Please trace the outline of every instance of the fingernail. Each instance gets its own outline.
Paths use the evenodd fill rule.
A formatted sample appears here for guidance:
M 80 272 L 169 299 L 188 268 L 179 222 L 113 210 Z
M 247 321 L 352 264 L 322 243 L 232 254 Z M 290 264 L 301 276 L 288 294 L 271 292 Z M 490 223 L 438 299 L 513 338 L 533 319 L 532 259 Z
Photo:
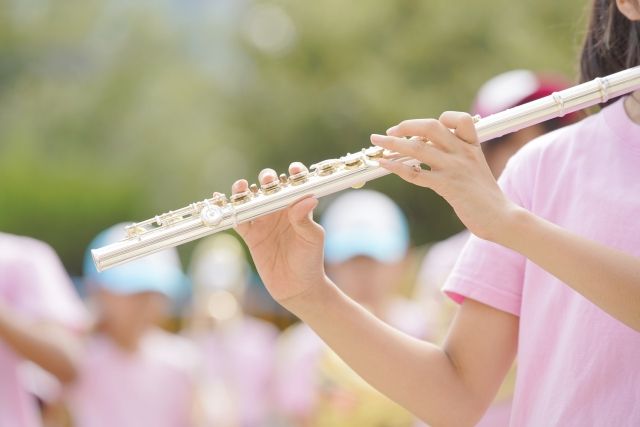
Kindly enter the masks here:
M 391 127 L 386 131 L 387 135 L 388 135 L 396 131 L 397 130 L 397 126 L 392 126 L 394 127 Z

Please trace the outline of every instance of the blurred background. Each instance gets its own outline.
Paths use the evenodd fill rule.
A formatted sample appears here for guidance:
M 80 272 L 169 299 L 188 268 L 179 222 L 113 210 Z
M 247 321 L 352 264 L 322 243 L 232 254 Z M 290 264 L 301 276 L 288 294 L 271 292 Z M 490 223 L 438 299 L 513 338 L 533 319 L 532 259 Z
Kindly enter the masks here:
M 0 232 L 31 236 L 52 245 L 83 294 L 83 256 L 92 238 L 115 223 L 140 221 L 209 197 L 214 190 L 228 193 L 233 180 L 243 177 L 255 182 L 260 168 L 271 167 L 282 173 L 293 160 L 311 163 L 357 151 L 369 145 L 369 137 L 406 118 L 437 117 L 444 110 L 469 111 L 479 86 L 495 75 L 518 68 L 563 75 L 575 82 L 575 65 L 585 22 L 586 0 L 511 0 L 457 1 L 445 0 L 261 1 L 243 0 L 0 0 Z M 86 356 L 76 384 L 76 398 L 61 406 L 104 401 L 107 415 L 117 413 L 108 406 L 121 399 L 123 413 L 131 413 L 130 401 L 161 418 L 154 405 L 168 407 L 160 400 L 143 403 L 121 391 L 121 383 L 138 384 L 166 391 L 171 403 L 176 401 L 175 383 L 184 378 L 162 377 L 174 371 L 164 365 L 151 375 L 143 358 L 136 367 L 122 365 L 116 349 L 157 334 L 155 323 L 177 334 L 146 352 L 153 357 L 176 353 L 185 365 L 190 359 L 181 340 L 186 337 L 198 356 L 183 371 L 197 371 L 197 394 L 203 396 L 199 425 L 244 426 L 419 426 L 413 418 L 354 377 L 306 326 L 299 324 L 279 333 L 296 321 L 268 297 L 238 242 L 224 235 L 221 239 L 183 245 L 172 262 L 161 260 L 158 265 L 174 269 L 178 278 L 187 273 L 193 297 L 178 295 L 168 320 L 159 315 L 163 302 L 149 296 L 160 289 L 127 289 L 128 297 L 109 295 L 109 286 L 133 285 L 128 279 L 155 272 L 158 268 L 140 268 L 122 283 L 109 283 L 107 274 L 93 279 L 104 288 L 85 301 L 97 320 L 83 327 L 94 336 L 85 343 L 88 355 L 111 351 L 112 364 Z M 388 287 L 381 283 L 376 298 L 396 311 L 375 315 L 416 337 L 437 340 L 453 314 L 436 295 L 467 236 L 449 206 L 435 194 L 389 176 L 366 185 L 391 197 L 407 216 L 410 241 L 400 244 L 407 249 L 409 263 L 383 266 L 385 274 L 367 264 L 356 264 L 354 289 L 392 276 Z M 88 426 L 123 424 L 100 416 L 71 422 L 39 385 L 30 392 L 39 398 L 47 426 Z M 41 300 L 64 312 L 64 305 L 1 274 L 0 287 L 22 289 L 25 301 Z M 106 396 L 87 394 L 82 383 L 104 373 L 103 384 L 93 390 Z M 33 263 L 45 265 L 47 257 L 23 250 Z M 160 425 L 141 416 L 130 425 Z M 397 296 L 420 300 L 419 307 L 399 300 Z M 41 285 L 54 284 L 48 271 Z M 20 252 L 17 242 L 4 253 Z M 378 223 L 382 221 L 381 209 L 374 209 Z M 433 244 L 449 237 L 445 246 Z
M 368 134 L 382 131 L 403 118 L 437 116 L 446 109 L 468 110 L 477 88 L 491 76 L 509 69 L 522 68 L 558 72 L 574 78 L 573 65 L 583 27 L 585 0 L 549 0 L 529 1 L 370 0 L 306 2 L 290 0 L 266 1 L 234 0 L 67 0 L 0 0 L 0 230 L 37 237 L 54 246 L 72 276 L 80 274 L 83 250 L 93 235 L 107 226 L 122 221 L 141 220 L 209 196 L 212 191 L 228 192 L 232 182 L 240 177 L 254 178 L 261 168 L 269 166 L 281 172 L 295 159 L 308 164 L 368 146 Z M 393 196 L 409 217 L 413 243 L 422 244 L 448 236 L 462 227 L 446 205 L 435 195 L 402 183 L 398 178 L 388 177 L 367 185 Z M 184 261 L 188 261 L 192 245 L 180 249 Z

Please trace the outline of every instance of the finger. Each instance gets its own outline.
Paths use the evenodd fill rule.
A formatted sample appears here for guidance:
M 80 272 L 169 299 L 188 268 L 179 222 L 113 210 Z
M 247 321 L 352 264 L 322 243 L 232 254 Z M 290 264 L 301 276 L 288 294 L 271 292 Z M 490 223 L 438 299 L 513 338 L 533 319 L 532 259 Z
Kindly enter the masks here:
M 308 171 L 307 167 L 302 163 L 300 162 L 294 162 L 290 164 L 288 171 L 289 171 L 289 175 L 294 175 L 304 171 Z
M 422 136 L 431 140 L 433 137 L 446 136 L 449 131 L 439 120 L 433 119 L 417 119 L 405 120 L 397 125 L 390 128 L 386 131 L 387 135 L 399 137 L 416 136 Z
M 406 120 L 395 126 L 387 130 L 387 135 L 398 137 L 409 136 L 417 136 L 425 138 L 434 144 L 448 151 L 451 140 L 452 132 L 442 124 L 439 120 L 433 119 L 414 119 L 410 120 Z
M 234 182 L 231 189 L 232 195 L 240 193 L 247 191 L 249 185 L 246 179 L 241 179 Z M 250 223 L 244 223 L 236 225 L 236 230 L 240 235 L 241 237 L 245 237 L 250 228 Z
M 313 220 L 313 210 L 318 204 L 318 200 L 313 197 L 307 197 L 293 204 L 288 210 L 289 221 L 298 235 L 308 242 L 316 244 L 320 240 L 322 239 L 323 231 L 322 227 Z
M 401 154 L 407 156 L 411 157 L 431 166 L 440 166 L 443 154 L 438 147 L 429 143 L 421 141 L 417 139 L 408 139 L 382 135 L 372 134 L 370 139 L 373 144 Z
M 382 167 L 397 175 L 406 181 L 417 185 L 430 188 L 432 183 L 431 180 L 431 171 L 421 169 L 418 165 L 413 166 L 398 162 L 390 161 L 382 158 L 379 162 Z
M 248 184 L 247 180 L 243 179 L 242 179 L 235 181 L 232 186 L 232 195 L 235 194 L 244 192 L 248 190 Z
M 478 144 L 478 139 L 473 117 L 466 112 L 446 111 L 440 116 L 439 121 L 446 127 L 452 130 L 457 137 L 468 143 L 474 144 Z
M 268 168 L 266 168 L 261 171 L 258 178 L 261 185 L 264 185 L 273 182 L 273 181 L 278 179 L 278 177 L 276 171 L 272 169 Z

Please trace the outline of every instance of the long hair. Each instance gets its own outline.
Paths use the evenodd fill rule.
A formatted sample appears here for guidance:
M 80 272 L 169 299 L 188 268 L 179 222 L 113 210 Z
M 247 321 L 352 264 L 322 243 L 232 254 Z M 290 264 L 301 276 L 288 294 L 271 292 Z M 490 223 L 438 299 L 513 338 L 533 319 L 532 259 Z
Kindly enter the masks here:
M 590 19 L 581 54 L 580 63 L 580 81 L 584 82 L 632 67 L 640 65 L 640 22 L 630 20 L 619 11 L 615 0 L 593 0 Z

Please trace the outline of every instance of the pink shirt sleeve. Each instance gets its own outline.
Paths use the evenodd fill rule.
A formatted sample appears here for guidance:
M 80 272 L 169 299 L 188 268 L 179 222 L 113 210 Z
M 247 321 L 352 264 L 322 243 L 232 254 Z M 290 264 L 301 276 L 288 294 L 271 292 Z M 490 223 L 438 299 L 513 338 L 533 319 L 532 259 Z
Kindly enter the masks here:
M 526 258 L 519 253 L 472 235 L 466 244 L 443 288 L 443 292 L 454 301 L 459 304 L 463 302 L 465 298 L 470 298 L 519 317 L 520 313 L 523 280 L 525 272 Z M 530 200 L 527 196 L 527 187 L 533 182 L 531 175 L 532 169 L 532 153 L 525 147 L 510 160 L 499 181 L 499 185 L 508 197 L 520 206 L 530 209 Z
M 0 297 L 13 308 L 37 321 L 49 321 L 61 324 L 66 327 L 76 330 L 84 329 L 89 321 L 87 313 L 55 251 L 45 243 L 30 238 L 8 235 L 0 235 L 0 293 Z

